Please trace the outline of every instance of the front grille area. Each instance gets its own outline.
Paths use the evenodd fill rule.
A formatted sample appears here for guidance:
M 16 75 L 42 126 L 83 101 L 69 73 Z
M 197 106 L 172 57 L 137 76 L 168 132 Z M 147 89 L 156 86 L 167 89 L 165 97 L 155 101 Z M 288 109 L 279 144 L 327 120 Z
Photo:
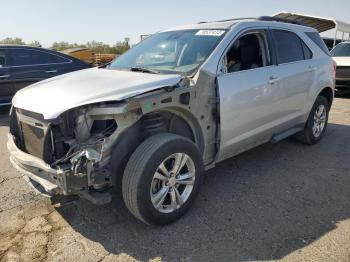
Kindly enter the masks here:
M 350 89 L 350 81 L 344 81 L 338 80 L 337 79 L 336 84 L 337 89 L 339 89 L 343 88 Z
M 46 135 L 47 131 L 41 128 L 27 124 L 28 123 L 21 122 L 22 135 L 23 139 L 23 145 L 26 152 L 32 155 L 42 159 L 46 162 L 50 162 L 50 154 L 47 153 L 51 151 L 50 150 L 49 136 Z
M 10 133 L 14 136 L 14 140 L 18 148 L 27 153 L 43 160 L 48 164 L 52 163 L 53 159 L 52 149 L 51 145 L 50 126 L 48 123 L 44 123 L 42 118 L 38 114 L 34 113 L 21 111 L 17 109 L 13 108 L 11 111 L 10 128 Z M 24 121 L 20 116 L 28 118 Z
M 336 72 L 336 78 L 338 78 L 342 79 L 346 78 L 350 79 L 350 67 L 348 67 L 338 66 Z

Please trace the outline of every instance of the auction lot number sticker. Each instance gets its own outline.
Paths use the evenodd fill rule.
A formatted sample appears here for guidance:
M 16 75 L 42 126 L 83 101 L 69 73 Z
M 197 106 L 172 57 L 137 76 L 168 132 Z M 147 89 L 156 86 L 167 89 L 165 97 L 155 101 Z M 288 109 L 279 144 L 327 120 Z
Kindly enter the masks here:
M 199 30 L 196 34 L 196 35 L 201 36 L 220 36 L 226 32 L 223 30 Z

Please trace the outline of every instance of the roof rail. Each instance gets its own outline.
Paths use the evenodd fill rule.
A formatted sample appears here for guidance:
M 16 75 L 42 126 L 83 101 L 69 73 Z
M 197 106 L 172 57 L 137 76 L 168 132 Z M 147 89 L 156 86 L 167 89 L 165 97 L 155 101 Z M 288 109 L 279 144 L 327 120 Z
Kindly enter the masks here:
M 259 17 L 251 17 L 239 18 L 227 19 L 215 21 L 206 21 L 198 22 L 198 24 L 209 23 L 222 22 L 226 22 L 244 20 L 252 20 L 265 21 L 276 22 L 280 22 L 294 24 L 298 25 L 307 26 L 303 23 L 298 21 L 290 20 L 285 18 L 281 18 L 268 16 L 261 16 Z
M 203 21 L 197 23 L 199 24 L 208 23 L 223 22 L 235 21 L 240 20 L 254 20 L 257 18 L 255 17 L 246 17 L 242 18 L 236 18 L 228 19 L 213 21 Z
M 257 18 L 256 19 L 256 20 L 263 21 L 268 21 L 272 22 L 273 21 L 278 22 L 289 23 L 299 25 L 305 26 L 305 24 L 301 22 L 297 21 L 289 20 L 289 19 L 273 17 L 269 16 L 261 16 Z

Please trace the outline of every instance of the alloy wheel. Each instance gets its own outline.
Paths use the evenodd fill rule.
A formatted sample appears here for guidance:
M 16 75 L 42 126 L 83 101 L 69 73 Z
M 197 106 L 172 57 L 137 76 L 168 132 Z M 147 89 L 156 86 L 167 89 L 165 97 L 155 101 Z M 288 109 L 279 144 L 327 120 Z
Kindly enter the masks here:
M 161 213 L 170 213 L 184 205 L 190 196 L 193 189 L 195 178 L 195 166 L 193 161 L 186 153 L 176 153 L 164 159 L 158 167 L 152 179 L 150 194 L 153 206 Z
M 323 104 L 320 104 L 316 109 L 314 114 L 314 118 L 312 130 L 314 137 L 317 138 L 321 135 L 325 127 L 326 123 L 326 119 L 327 115 L 326 108 Z

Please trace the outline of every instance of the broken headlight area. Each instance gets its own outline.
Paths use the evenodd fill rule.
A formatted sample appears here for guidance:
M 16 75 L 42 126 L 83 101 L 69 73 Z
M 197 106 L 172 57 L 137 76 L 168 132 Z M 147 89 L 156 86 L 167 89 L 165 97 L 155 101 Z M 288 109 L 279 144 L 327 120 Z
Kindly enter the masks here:
M 76 118 L 73 135 L 73 139 L 68 139 L 62 144 L 61 142 L 61 148 L 68 148 L 63 155 L 52 164 L 54 166 L 67 165 L 75 179 L 74 183 L 79 189 L 84 189 L 84 183 L 89 188 L 93 188 L 98 190 L 107 187 L 111 185 L 111 181 L 110 173 L 106 166 L 107 161 L 102 161 L 107 158 L 105 150 L 105 144 L 108 143 L 108 138 L 117 130 L 117 122 L 113 119 L 98 119 L 104 116 L 90 116 L 84 113 Z M 83 184 L 79 183 L 76 179 L 83 181 Z
M 56 119 L 47 121 L 38 114 L 17 109 L 13 109 L 11 113 L 11 133 L 18 148 L 27 153 L 43 160 L 54 169 L 58 170 L 62 170 L 65 175 L 65 191 L 69 194 L 75 191 L 93 188 L 94 189 L 101 189 L 111 185 L 111 179 L 107 167 L 108 151 L 105 155 L 105 144 L 109 142 L 109 138 L 117 129 L 117 122 L 109 115 L 89 115 L 88 110 L 84 108 L 69 110 Z
M 53 126 L 51 130 L 52 134 L 52 151 L 54 154 L 56 160 L 51 163 L 54 165 L 66 163 L 69 161 L 71 164 L 76 163 L 76 156 L 87 157 L 88 162 L 89 161 L 99 162 L 102 158 L 103 150 L 103 145 L 108 138 L 117 130 L 117 124 L 115 119 L 102 115 L 93 116 L 88 114 L 88 108 L 79 108 L 63 114 L 60 118 L 61 119 L 60 124 Z M 96 155 L 99 155 L 99 159 L 89 159 L 92 154 Z

